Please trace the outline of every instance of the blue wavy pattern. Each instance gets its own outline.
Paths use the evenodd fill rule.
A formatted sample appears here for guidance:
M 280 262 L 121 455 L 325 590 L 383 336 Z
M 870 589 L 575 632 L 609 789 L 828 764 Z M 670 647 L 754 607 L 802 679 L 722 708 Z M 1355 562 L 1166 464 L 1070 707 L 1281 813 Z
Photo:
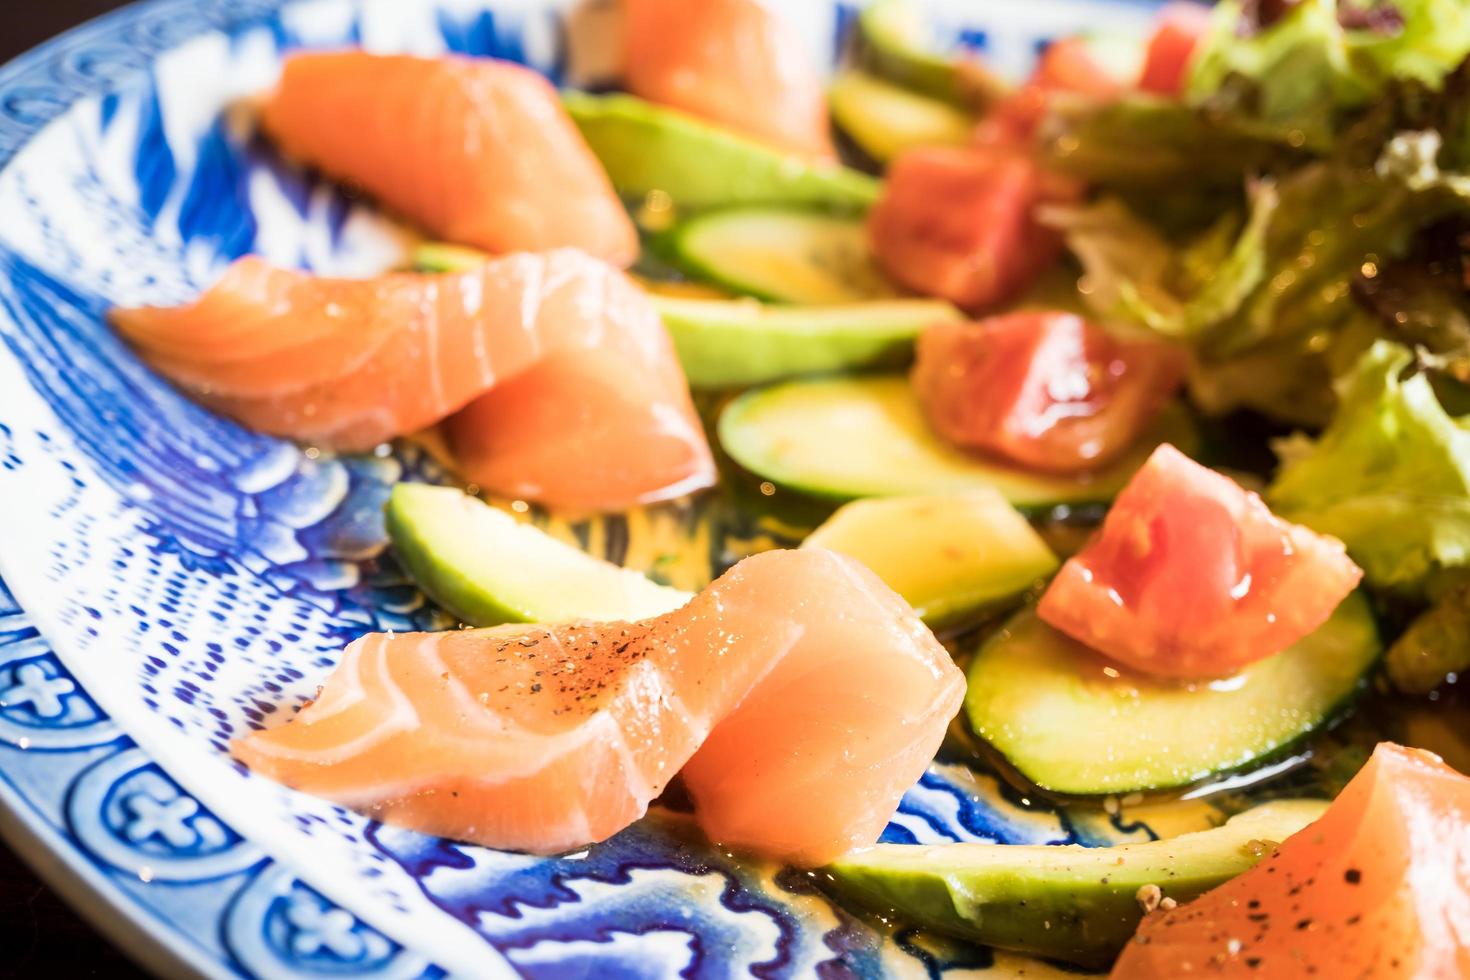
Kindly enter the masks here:
M 0 233 L 0 339 L 81 455 L 62 465 L 96 473 L 144 514 L 153 554 L 218 578 L 252 576 L 326 611 L 340 643 L 368 629 L 433 628 L 443 623 L 383 552 L 382 502 L 394 481 L 445 477 L 423 453 L 400 446 L 389 457 L 313 458 L 287 442 L 251 433 L 194 405 L 143 367 L 105 325 L 113 285 L 132 275 L 131 234 L 155 251 L 135 264 L 168 269 L 182 280 L 159 289 L 197 288 L 230 259 L 262 247 L 274 217 L 257 212 L 251 186 L 265 183 L 335 256 L 362 204 L 282 161 L 270 145 L 216 116 L 185 147 L 171 140 L 169 97 L 145 58 L 211 27 L 227 27 L 236 52 L 264 30 L 278 49 L 326 40 L 274 0 L 170 0 L 141 7 L 78 36 L 50 62 L 35 61 L 43 83 L 12 68 L 0 73 L 0 160 L 80 96 L 96 97 L 95 114 L 73 120 L 93 146 L 129 139 L 130 196 L 122 200 L 91 160 L 66 161 L 86 202 L 105 214 L 115 256 L 96 270 L 95 242 L 71 241 L 51 223 L 44 197 L 22 196 L 28 211 L 10 218 L 35 224 L 44 248 Z M 766 872 L 684 840 L 665 823 L 649 821 L 574 859 L 531 861 L 377 826 L 363 842 L 408 871 L 439 910 L 476 929 L 528 976 L 644 976 L 658 936 L 681 935 L 690 955 L 686 977 L 723 976 L 734 970 L 723 954 L 769 936 L 769 949 L 739 965 L 758 977 L 788 976 L 804 964 L 823 977 L 877 977 L 894 949 L 913 957 L 930 975 L 988 965 L 988 954 L 906 931 L 887 938 L 826 904 L 803 874 Z M 0 583 L 0 652 L 32 643 L 0 679 L 28 686 L 37 700 L 0 719 L 0 777 L 11 802 L 60 813 L 62 802 L 94 793 L 101 804 L 45 826 L 73 849 L 72 861 L 119 887 L 132 880 L 131 901 L 156 912 L 155 930 L 204 936 L 200 961 L 209 971 L 266 975 L 283 971 L 435 978 L 443 973 L 331 905 L 281 867 L 252 855 L 219 860 L 249 842 L 190 800 L 87 700 L 37 634 Z M 905 841 L 1078 839 L 1061 817 L 1030 821 L 1000 794 L 952 780 L 938 766 L 906 797 L 887 839 Z M 566 49 L 552 18 L 534 13 L 467 10 L 460 4 L 433 14 L 433 28 L 446 50 L 529 61 L 559 80 L 569 68 Z M 141 858 L 178 869 L 178 880 L 146 887 L 137 882 Z M 0 466 L 12 471 L 24 465 L 5 420 L 0 423 Z M 627 549 L 628 524 L 613 518 L 601 528 L 612 557 Z M 18 739 L 101 740 L 48 749 L 49 769 Z M 339 21 L 338 44 L 363 38 L 359 7 Z M 716 897 L 696 909 L 687 898 L 698 882 L 714 883 Z M 137 614 L 166 626 L 167 601 Z M 303 241 L 288 261 L 310 266 L 314 257 Z M 49 725 L 51 698 L 71 704 Z M 798 908 L 821 907 L 819 928 Z M 845 3 L 835 27 L 850 23 L 853 8 Z M 143 846 L 129 850 L 128 835 L 144 833 Z M 241 637 L 260 632 L 242 620 Z

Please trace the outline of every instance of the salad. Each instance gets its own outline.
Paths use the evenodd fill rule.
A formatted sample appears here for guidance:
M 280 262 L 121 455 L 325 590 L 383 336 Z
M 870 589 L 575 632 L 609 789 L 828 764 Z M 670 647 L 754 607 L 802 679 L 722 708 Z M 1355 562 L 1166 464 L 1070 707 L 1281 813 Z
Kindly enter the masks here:
M 412 438 L 443 460 L 459 486 L 398 485 L 383 516 L 396 558 L 461 630 L 361 636 L 298 712 L 233 743 L 233 755 L 256 772 L 402 827 L 535 855 L 573 852 L 621 832 L 659 802 L 717 846 L 801 868 L 849 909 L 1116 976 L 1470 976 L 1470 718 L 1456 686 L 1470 656 L 1470 9 L 1458 0 L 1242 0 L 1165 6 L 1145 39 L 1081 36 L 1053 42 L 1024 81 L 1004 80 L 971 54 L 929 50 L 919 11 L 900 0 L 875 0 L 856 17 L 844 66 L 824 80 L 776 5 L 755 0 L 625 0 L 620 90 L 560 93 L 530 69 L 501 60 L 321 51 L 294 53 L 258 108 L 260 130 L 289 156 L 369 195 L 422 233 L 404 266 L 370 279 L 331 279 L 246 256 L 188 305 L 113 309 L 110 321 L 146 363 L 202 404 L 253 429 L 346 455 Z M 1110 847 L 880 844 L 896 805 L 937 756 L 1002 778 L 1019 793 L 1115 813 L 1119 800 L 1210 799 L 1229 817 L 1210 829 Z M 545 534 L 535 515 L 649 514 L 731 507 L 763 529 L 680 589 L 656 560 L 620 568 Z

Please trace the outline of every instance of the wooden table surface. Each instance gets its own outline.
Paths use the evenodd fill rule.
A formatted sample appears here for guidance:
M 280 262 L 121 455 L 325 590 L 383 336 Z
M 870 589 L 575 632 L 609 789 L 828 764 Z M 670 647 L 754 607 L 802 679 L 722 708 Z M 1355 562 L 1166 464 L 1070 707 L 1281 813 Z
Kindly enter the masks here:
M 19 977 L 106 977 L 110 980 L 128 980 L 145 975 L 77 916 L 7 848 L 0 844 L 0 952 L 4 962 L 0 975 Z M 118 0 L 8 0 L 0 5 L 0 61 L 6 61 L 65 29 L 124 4 Z

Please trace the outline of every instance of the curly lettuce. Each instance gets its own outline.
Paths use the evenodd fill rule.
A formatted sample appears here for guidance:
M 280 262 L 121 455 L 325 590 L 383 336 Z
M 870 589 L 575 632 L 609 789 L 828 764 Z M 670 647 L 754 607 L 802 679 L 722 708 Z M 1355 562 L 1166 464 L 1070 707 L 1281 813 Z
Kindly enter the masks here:
M 1282 12 L 1270 23 L 1261 22 L 1262 3 L 1226 0 L 1216 7 L 1211 30 L 1193 64 L 1186 91 L 1188 102 L 1248 117 L 1263 125 L 1289 131 L 1294 145 L 1326 149 L 1351 112 L 1379 98 L 1394 82 L 1414 82 L 1436 91 L 1470 52 L 1470 6 L 1459 0 L 1304 0 L 1277 8 Z
M 1398 130 L 1398 124 L 1419 119 L 1408 107 L 1386 103 L 1354 127 L 1331 158 L 1311 160 L 1287 172 L 1251 181 L 1243 208 L 1226 212 L 1205 230 L 1183 239 L 1167 236 L 1157 222 L 1146 221 L 1114 196 L 1088 207 L 1046 211 L 1042 219 L 1060 230 L 1084 269 L 1085 298 L 1093 312 L 1115 326 L 1139 328 L 1190 344 L 1200 365 L 1191 388 L 1208 409 L 1250 407 L 1298 424 L 1320 424 L 1336 400 L 1327 382 L 1363 350 L 1374 322 L 1353 290 L 1362 277 L 1408 253 L 1423 227 L 1470 209 L 1470 175 L 1446 167 L 1457 160 L 1435 128 Z
M 1398 691 L 1415 695 L 1429 694 L 1451 677 L 1470 671 L 1470 644 L 1465 640 L 1470 634 L 1470 587 L 1462 585 L 1449 591 L 1410 624 L 1404 633 L 1391 645 L 1384 658 L 1384 665 L 1390 681 Z
M 1405 346 L 1381 340 L 1369 347 L 1343 385 L 1335 418 L 1317 440 L 1299 436 L 1278 445 L 1283 464 L 1266 494 L 1273 508 L 1283 516 L 1343 540 L 1371 584 L 1421 595 L 1441 573 L 1470 567 L 1470 428 L 1444 410 L 1426 373 L 1412 371 L 1416 356 Z
M 1145 188 L 1153 195 L 1182 186 L 1194 190 L 1238 189 L 1242 173 L 1276 169 L 1301 157 L 1286 129 L 1274 129 L 1234 115 L 1199 109 L 1169 98 L 1139 92 L 1103 101 L 1064 93 L 1054 96 L 1038 135 L 1039 151 L 1048 168 L 1109 188 Z
M 1436 194 L 1413 192 L 1402 181 L 1323 161 L 1313 163 L 1281 178 L 1257 180 L 1250 190 L 1245 214 L 1227 213 L 1202 234 L 1183 242 L 1169 240 L 1115 199 L 1107 198 L 1087 208 L 1048 211 L 1042 218 L 1063 232 L 1069 247 L 1085 268 L 1088 305 L 1103 318 L 1192 343 L 1204 360 L 1223 360 L 1307 337 L 1332 333 L 1357 314 L 1350 285 L 1366 262 L 1400 253 L 1421 225 L 1444 208 Z

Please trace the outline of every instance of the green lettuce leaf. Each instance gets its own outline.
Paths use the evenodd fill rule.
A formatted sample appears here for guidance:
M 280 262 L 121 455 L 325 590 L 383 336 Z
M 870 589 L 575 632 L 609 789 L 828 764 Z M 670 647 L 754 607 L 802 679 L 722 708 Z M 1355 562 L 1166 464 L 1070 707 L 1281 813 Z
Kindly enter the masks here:
M 1184 242 L 1171 240 L 1117 201 L 1108 198 L 1089 208 L 1046 211 L 1042 219 L 1063 231 L 1070 249 L 1084 265 L 1092 309 L 1105 318 L 1126 321 L 1173 338 L 1190 340 L 1204 360 L 1225 360 L 1249 354 L 1261 347 L 1312 338 L 1310 346 L 1320 349 L 1361 313 L 1351 293 L 1355 277 L 1407 252 L 1421 227 L 1470 207 L 1470 175 L 1441 169 L 1441 159 L 1449 159 L 1437 128 L 1384 132 L 1405 114 L 1387 107 L 1359 125 L 1333 158 L 1310 161 L 1280 176 L 1261 178 L 1250 185 L 1244 216 L 1226 214 L 1204 233 Z
M 1415 348 L 1421 362 L 1462 385 L 1470 384 L 1470 284 L 1466 280 L 1467 263 L 1470 259 L 1470 225 L 1461 217 L 1430 226 L 1421 233 L 1410 255 L 1372 270 L 1372 275 L 1359 274 L 1352 285 L 1356 301 L 1373 315 L 1383 335 Z
M 1366 29 L 1346 31 L 1351 57 L 1355 64 L 1372 66 L 1373 72 L 1363 69 L 1363 75 L 1376 74 L 1379 92 L 1385 79 L 1411 79 L 1434 89 L 1470 54 L 1470 7 L 1461 0 L 1340 0 L 1339 22 L 1364 24 Z
M 1323 150 L 1330 148 L 1334 137 L 1357 110 L 1378 98 L 1395 82 L 1414 82 L 1436 91 L 1470 52 L 1470 7 L 1461 0 L 1298 0 L 1271 24 L 1259 23 L 1260 3 L 1226 0 L 1216 6 L 1211 30 L 1192 66 L 1186 93 L 1189 104 L 1247 117 L 1266 127 L 1287 130 L 1294 145 Z
M 1470 567 L 1470 429 L 1443 409 L 1425 373 L 1406 374 L 1416 359 L 1407 347 L 1380 340 L 1368 348 L 1344 383 L 1335 417 L 1317 440 L 1297 436 L 1277 447 L 1283 463 L 1266 497 L 1282 516 L 1343 540 L 1371 584 L 1421 594 L 1439 572 Z
M 1210 31 L 1193 63 L 1185 90 L 1188 103 L 1252 117 L 1264 125 L 1292 131 L 1295 144 L 1329 148 L 1343 108 L 1365 104 L 1375 93 L 1354 68 L 1345 35 L 1338 20 L 1336 0 L 1301 0 L 1278 21 L 1260 30 L 1249 22 L 1253 5 L 1237 0 L 1225 0 L 1215 8 Z
M 1241 174 L 1279 167 L 1301 157 L 1291 145 L 1287 129 L 1272 128 L 1234 114 L 1193 107 L 1173 99 L 1142 93 L 1130 94 L 1111 101 L 1058 93 L 1053 98 L 1038 134 L 1040 154 L 1049 168 L 1104 187 L 1146 188 L 1155 194 L 1180 183 L 1190 188 L 1224 188 L 1238 193 Z
M 1418 617 L 1390 647 L 1383 661 L 1390 681 L 1401 692 L 1417 695 L 1429 694 L 1451 677 L 1470 670 L 1470 588 L 1462 585 L 1447 591 L 1433 606 Z
M 1116 198 L 1108 197 L 1088 206 L 1045 208 L 1040 219 L 1063 233 L 1070 249 L 1085 268 L 1083 291 L 1090 307 L 1104 318 L 1122 324 L 1133 324 L 1175 339 L 1192 339 L 1235 314 L 1264 280 L 1268 255 L 1263 241 L 1278 199 L 1273 184 L 1263 182 L 1254 190 L 1251 210 L 1242 230 L 1240 215 L 1228 212 L 1201 234 L 1183 246 L 1165 237 Z

